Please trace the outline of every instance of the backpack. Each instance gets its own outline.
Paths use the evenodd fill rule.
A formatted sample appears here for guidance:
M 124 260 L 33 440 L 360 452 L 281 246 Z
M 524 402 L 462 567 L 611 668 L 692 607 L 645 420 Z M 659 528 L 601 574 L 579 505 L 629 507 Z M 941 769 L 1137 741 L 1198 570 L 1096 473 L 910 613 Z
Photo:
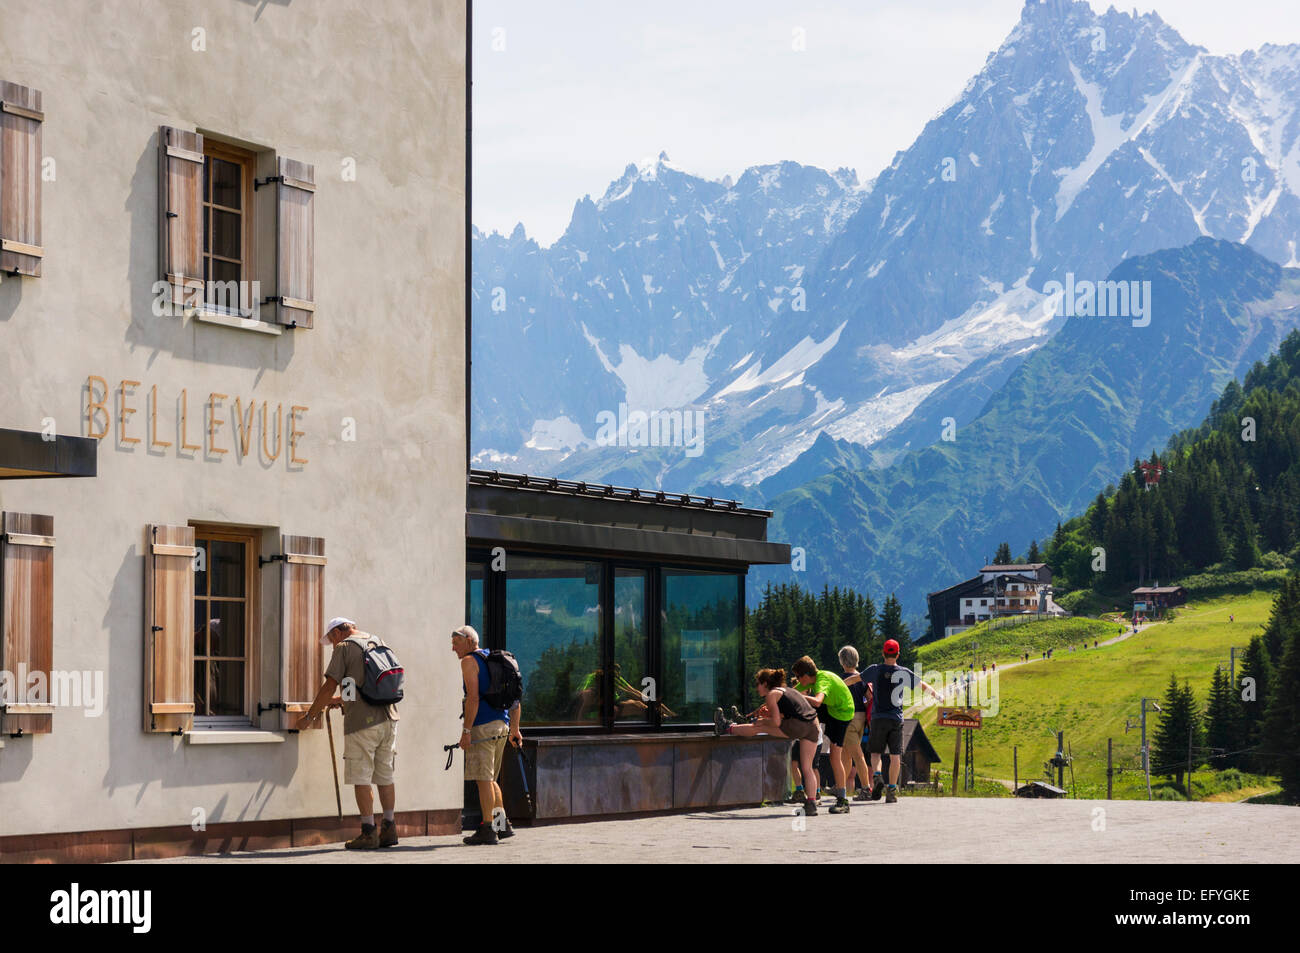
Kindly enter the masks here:
M 522 699 L 523 683 L 519 666 L 513 654 L 505 650 L 496 649 L 490 651 L 483 661 L 487 669 L 489 680 L 488 690 L 481 694 L 481 700 L 494 709 L 510 710 Z
M 360 696 L 369 704 L 375 706 L 385 706 L 399 703 L 404 699 L 404 670 L 391 648 L 374 638 L 365 639 L 353 637 L 348 640 L 357 644 L 362 650 L 365 675 L 363 684 L 357 686 Z

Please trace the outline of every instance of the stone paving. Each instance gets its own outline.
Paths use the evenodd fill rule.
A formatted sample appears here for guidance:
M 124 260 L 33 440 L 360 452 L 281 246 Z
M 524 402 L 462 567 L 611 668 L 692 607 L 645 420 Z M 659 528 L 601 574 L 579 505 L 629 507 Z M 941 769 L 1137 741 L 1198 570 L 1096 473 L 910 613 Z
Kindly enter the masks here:
M 452 836 L 412 838 L 383 851 L 345 851 L 341 844 L 205 857 L 187 857 L 157 862 L 219 864 L 276 863 L 746 863 L 777 853 L 806 855 L 809 860 L 856 863 L 879 860 L 885 850 L 892 862 L 904 864 L 981 862 L 1010 863 L 1300 863 L 1300 808 L 1268 805 L 1127 801 L 979 799 L 910 796 L 895 803 L 855 803 L 849 816 L 822 813 L 799 821 L 787 806 L 519 828 L 515 837 L 495 847 L 468 847 Z

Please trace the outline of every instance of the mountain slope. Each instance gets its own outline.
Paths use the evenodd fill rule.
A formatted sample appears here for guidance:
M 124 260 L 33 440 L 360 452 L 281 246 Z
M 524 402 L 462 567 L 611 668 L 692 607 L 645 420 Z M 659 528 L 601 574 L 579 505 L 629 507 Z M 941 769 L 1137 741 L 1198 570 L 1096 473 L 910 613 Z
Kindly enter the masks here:
M 1113 281 L 1151 281 L 1151 324 L 1136 328 L 1129 318 L 1071 317 L 1052 341 L 1025 359 L 972 422 L 946 442 L 937 426 L 930 446 L 902 455 L 888 468 L 857 472 L 838 470 L 768 501 L 775 512 L 771 535 L 807 549 L 806 585 L 853 584 L 875 592 L 897 592 L 909 612 L 919 611 L 925 593 L 969 576 L 1004 538 L 1022 552 L 1030 536 L 1076 510 L 1140 456 L 1146 456 L 1180 429 L 1198 423 L 1226 382 L 1268 354 L 1300 319 L 1300 271 L 1282 268 L 1241 245 L 1201 238 L 1189 246 L 1130 259 L 1111 272 Z M 754 571 L 782 581 L 789 568 Z

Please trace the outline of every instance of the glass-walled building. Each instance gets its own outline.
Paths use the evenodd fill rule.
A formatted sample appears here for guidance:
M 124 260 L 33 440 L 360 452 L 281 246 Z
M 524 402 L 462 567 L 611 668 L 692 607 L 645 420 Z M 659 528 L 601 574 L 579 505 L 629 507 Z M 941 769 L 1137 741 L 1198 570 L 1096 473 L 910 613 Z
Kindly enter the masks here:
M 751 564 L 789 562 L 789 546 L 766 541 L 768 511 L 744 508 L 732 501 L 478 471 L 471 471 L 467 523 L 466 616 L 488 647 L 509 648 L 520 664 L 526 688 L 525 727 L 580 733 L 682 729 L 711 724 L 714 708 L 743 704 L 743 639 L 746 571 Z

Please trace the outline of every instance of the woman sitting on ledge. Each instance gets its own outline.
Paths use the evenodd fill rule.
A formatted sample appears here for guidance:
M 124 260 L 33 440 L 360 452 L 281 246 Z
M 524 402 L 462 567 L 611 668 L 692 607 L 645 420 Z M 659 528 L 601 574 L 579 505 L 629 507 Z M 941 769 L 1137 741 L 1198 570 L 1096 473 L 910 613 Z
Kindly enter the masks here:
M 755 674 L 756 692 L 764 704 L 758 709 L 756 722 L 749 724 L 735 724 L 727 719 L 720 708 L 715 711 L 715 732 L 719 735 L 727 734 L 744 737 L 763 735 L 793 739 L 798 746 L 802 777 L 807 780 L 819 777 L 812 766 L 821 730 L 814 709 L 803 694 L 786 686 L 785 670 L 765 668 Z M 804 811 L 807 816 L 817 814 L 815 788 L 813 797 L 805 796 Z

